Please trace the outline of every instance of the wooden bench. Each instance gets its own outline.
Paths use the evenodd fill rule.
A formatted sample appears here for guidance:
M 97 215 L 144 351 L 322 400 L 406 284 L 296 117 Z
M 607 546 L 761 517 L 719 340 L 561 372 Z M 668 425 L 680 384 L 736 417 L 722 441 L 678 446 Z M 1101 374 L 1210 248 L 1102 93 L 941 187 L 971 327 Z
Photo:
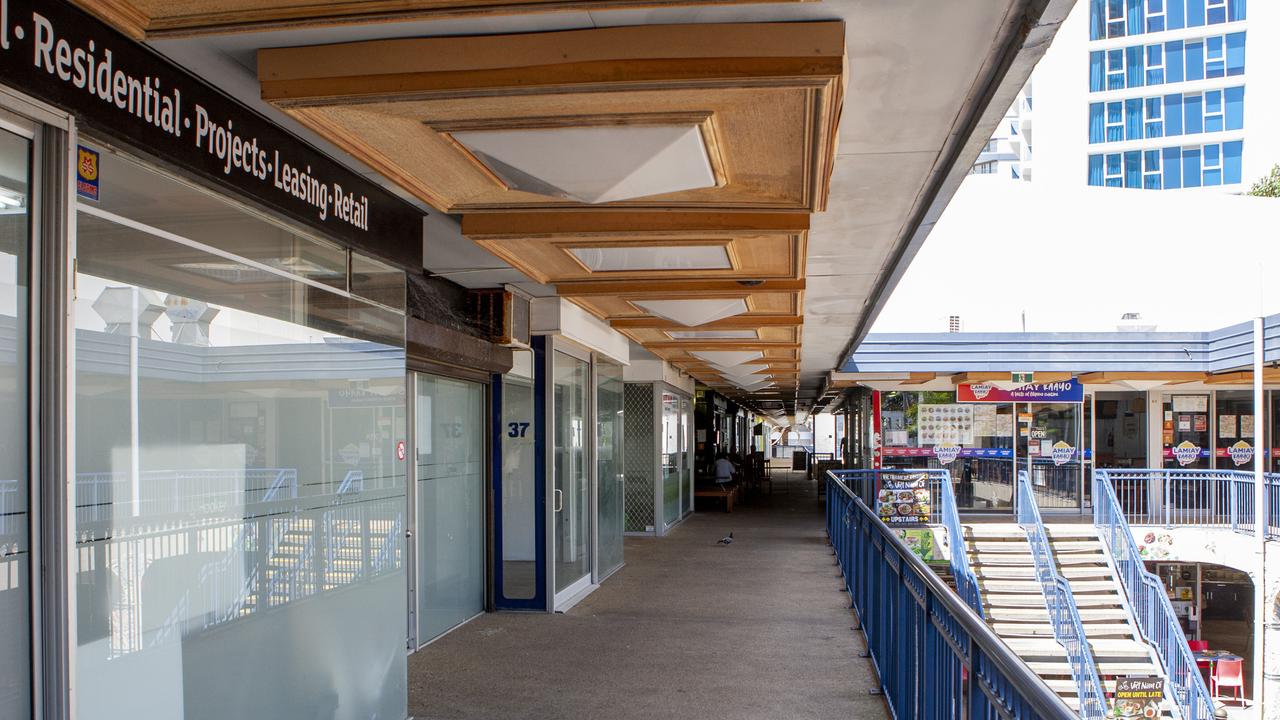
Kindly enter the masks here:
M 724 512 L 731 513 L 737 495 L 738 489 L 736 484 L 726 484 L 723 486 L 707 486 L 695 488 L 695 499 L 700 497 L 723 498 L 725 507 Z

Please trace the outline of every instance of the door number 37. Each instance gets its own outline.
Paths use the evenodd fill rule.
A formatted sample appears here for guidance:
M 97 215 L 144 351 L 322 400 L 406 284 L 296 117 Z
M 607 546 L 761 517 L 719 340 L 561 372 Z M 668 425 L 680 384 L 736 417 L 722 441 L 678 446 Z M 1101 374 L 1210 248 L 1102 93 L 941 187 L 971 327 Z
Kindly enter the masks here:
M 508 425 L 507 437 L 516 438 L 525 437 L 531 422 L 510 422 Z

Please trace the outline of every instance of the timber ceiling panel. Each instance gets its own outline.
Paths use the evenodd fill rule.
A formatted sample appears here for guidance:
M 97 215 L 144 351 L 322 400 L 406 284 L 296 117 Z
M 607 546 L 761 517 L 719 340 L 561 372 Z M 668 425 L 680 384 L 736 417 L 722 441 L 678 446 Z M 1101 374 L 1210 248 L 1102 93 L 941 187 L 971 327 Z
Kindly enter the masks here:
M 630 8 L 681 7 L 696 4 L 689 0 L 76 0 L 79 4 L 114 23 L 136 37 L 177 37 L 290 28 L 313 28 L 344 24 L 446 19 L 473 16 L 499 16 L 525 13 L 616 10 Z M 751 4 L 765 0 L 700 0 L 697 5 Z M 773 3 L 797 2 L 801 0 L 766 0 Z
M 645 26 L 520 35 L 389 40 L 259 51 L 262 97 L 442 211 L 465 212 L 601 207 L 814 211 L 825 207 L 844 82 L 844 30 L 841 22 Z M 632 128 L 647 125 L 697 127 L 716 184 L 592 206 L 558 194 L 550 177 L 539 175 L 539 164 L 563 160 L 563 154 L 584 153 L 578 166 L 607 165 L 615 160 L 576 142 L 560 142 L 567 130 Z M 475 151 L 458 137 L 519 130 L 534 132 L 550 156 L 517 166 Z M 660 177 L 664 169 L 646 168 Z

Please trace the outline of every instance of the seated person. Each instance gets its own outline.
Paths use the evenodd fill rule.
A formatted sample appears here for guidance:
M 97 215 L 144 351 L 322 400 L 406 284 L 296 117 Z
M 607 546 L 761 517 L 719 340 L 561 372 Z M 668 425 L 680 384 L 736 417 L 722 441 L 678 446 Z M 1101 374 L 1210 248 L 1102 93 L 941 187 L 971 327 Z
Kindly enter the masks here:
M 717 485 L 723 485 L 732 482 L 737 471 L 736 465 L 723 453 L 719 453 L 713 465 L 713 474 L 714 480 Z

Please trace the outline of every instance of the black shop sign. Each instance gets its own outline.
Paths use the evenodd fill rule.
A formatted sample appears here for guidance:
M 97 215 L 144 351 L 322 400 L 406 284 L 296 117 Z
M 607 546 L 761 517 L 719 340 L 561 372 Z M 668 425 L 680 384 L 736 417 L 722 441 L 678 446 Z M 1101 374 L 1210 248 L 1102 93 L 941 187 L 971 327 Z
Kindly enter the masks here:
M 361 250 L 408 268 L 421 268 L 422 212 L 348 169 L 250 109 L 81 10 L 59 0 L 0 0 L 0 81 L 76 115 L 77 121 L 236 192 Z

